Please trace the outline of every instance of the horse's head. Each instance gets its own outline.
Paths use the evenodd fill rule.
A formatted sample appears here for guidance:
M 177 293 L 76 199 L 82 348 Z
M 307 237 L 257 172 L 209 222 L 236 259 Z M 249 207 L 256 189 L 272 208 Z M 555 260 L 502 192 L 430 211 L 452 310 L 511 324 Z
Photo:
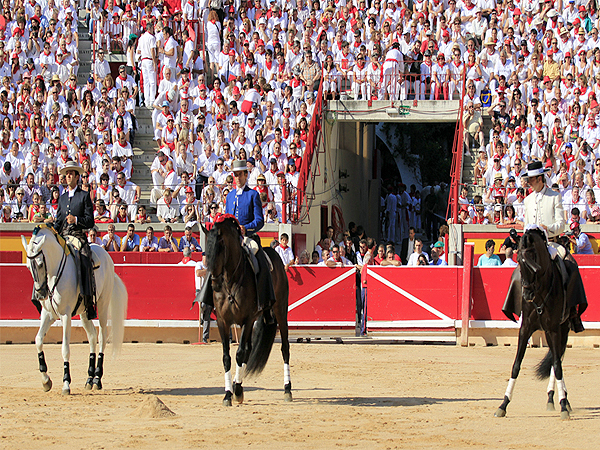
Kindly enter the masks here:
M 549 253 L 547 249 L 546 238 L 542 231 L 538 229 L 532 229 L 525 232 L 520 241 L 518 255 L 518 259 L 521 275 L 521 281 L 523 289 L 523 299 L 527 301 L 532 301 L 535 295 L 534 285 L 537 277 L 545 272 L 551 262 Z
M 44 245 L 47 237 L 43 232 L 38 234 L 36 228 L 28 245 L 25 237 L 21 235 L 22 244 L 25 250 L 27 258 L 27 266 L 32 274 L 34 281 L 34 288 L 37 300 L 45 299 L 48 295 L 49 292 L 47 276 L 47 268 L 45 256 L 43 252 Z
M 208 269 L 212 274 L 217 275 L 221 273 L 227 258 L 232 256 L 236 248 L 240 247 L 240 232 L 239 227 L 235 219 L 227 218 L 214 224 L 209 232 L 202 224 L 202 229 L 206 236 L 206 264 Z

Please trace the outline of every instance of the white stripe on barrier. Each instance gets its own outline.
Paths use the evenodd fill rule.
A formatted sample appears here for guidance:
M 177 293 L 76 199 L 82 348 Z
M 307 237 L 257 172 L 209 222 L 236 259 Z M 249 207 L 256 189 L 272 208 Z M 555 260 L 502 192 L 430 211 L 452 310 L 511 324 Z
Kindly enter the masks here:
M 392 283 L 388 280 L 378 274 L 374 272 L 370 269 L 368 269 L 368 275 L 372 276 L 372 277 L 405 297 L 420 306 L 433 314 L 443 320 L 452 322 L 454 320 L 417 298 L 411 294 Z
M 288 312 L 292 310 L 313 298 L 336 284 L 351 276 L 357 273 L 353 267 L 346 272 L 329 282 L 307 295 L 288 306 Z
M 380 321 L 368 320 L 368 329 L 381 328 L 451 328 L 455 328 L 455 320 L 404 320 Z

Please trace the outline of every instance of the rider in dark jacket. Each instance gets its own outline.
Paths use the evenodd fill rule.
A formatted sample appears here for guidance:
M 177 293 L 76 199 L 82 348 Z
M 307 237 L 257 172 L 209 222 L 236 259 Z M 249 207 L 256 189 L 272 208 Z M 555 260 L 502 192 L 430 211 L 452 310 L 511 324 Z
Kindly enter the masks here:
M 59 198 L 55 225 L 58 232 L 64 236 L 70 235 L 78 238 L 81 243 L 81 284 L 80 288 L 88 319 L 96 318 L 94 295 L 93 265 L 91 258 L 91 252 L 85 231 L 94 227 L 93 207 L 89 193 L 83 190 L 77 185 L 83 170 L 77 163 L 70 161 L 60 171 L 60 175 L 65 175 L 68 188 Z

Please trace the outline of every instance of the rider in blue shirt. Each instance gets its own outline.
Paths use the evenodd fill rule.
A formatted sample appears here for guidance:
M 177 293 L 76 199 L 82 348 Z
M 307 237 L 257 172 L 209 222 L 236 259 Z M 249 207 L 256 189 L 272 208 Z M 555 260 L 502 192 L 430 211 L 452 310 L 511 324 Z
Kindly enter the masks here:
M 236 186 L 227 196 L 226 207 L 226 213 L 235 216 L 239 223 L 244 244 L 255 256 L 259 264 L 259 272 L 256 279 L 257 283 L 257 296 L 258 310 L 262 312 L 267 323 L 273 323 L 272 307 L 275 302 L 275 297 L 270 270 L 270 266 L 266 254 L 260 245 L 253 239 L 248 236 L 258 232 L 264 225 L 264 220 L 262 204 L 258 192 L 247 186 L 248 174 L 246 160 L 235 160 L 232 165 Z M 202 290 L 195 299 L 212 307 L 212 291 L 210 287 L 211 283 L 205 282 Z

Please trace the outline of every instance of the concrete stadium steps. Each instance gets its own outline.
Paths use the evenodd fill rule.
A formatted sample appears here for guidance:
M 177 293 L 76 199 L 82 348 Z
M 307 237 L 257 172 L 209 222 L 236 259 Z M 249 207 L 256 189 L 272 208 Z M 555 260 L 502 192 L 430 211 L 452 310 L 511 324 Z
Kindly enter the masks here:
M 475 167 L 478 156 L 479 149 L 471 149 L 469 154 L 463 153 L 463 168 L 461 176 L 461 183 L 469 188 L 469 199 L 472 199 L 474 195 L 478 194 L 484 196 L 485 194 L 485 186 L 480 183 L 476 183 L 475 176 Z M 483 114 L 483 130 L 486 146 L 488 143 L 489 133 L 492 128 L 492 124 L 490 116 L 486 113 Z
M 150 168 L 155 156 L 157 146 L 154 140 L 154 131 L 151 118 L 152 112 L 145 108 L 136 108 L 136 116 L 138 127 L 133 144 L 132 173 L 132 182 L 141 187 L 141 197 L 140 202 L 146 206 L 149 214 L 155 214 L 155 207 L 150 205 L 150 195 L 152 187 L 152 181 L 150 173 Z M 78 86 L 84 86 L 91 72 L 93 52 L 93 45 L 91 37 L 85 24 L 85 10 L 79 12 L 79 24 L 78 28 L 79 40 L 79 51 L 80 67 L 78 73 Z M 127 57 L 123 54 L 106 55 L 106 60 L 110 63 L 125 63 Z

